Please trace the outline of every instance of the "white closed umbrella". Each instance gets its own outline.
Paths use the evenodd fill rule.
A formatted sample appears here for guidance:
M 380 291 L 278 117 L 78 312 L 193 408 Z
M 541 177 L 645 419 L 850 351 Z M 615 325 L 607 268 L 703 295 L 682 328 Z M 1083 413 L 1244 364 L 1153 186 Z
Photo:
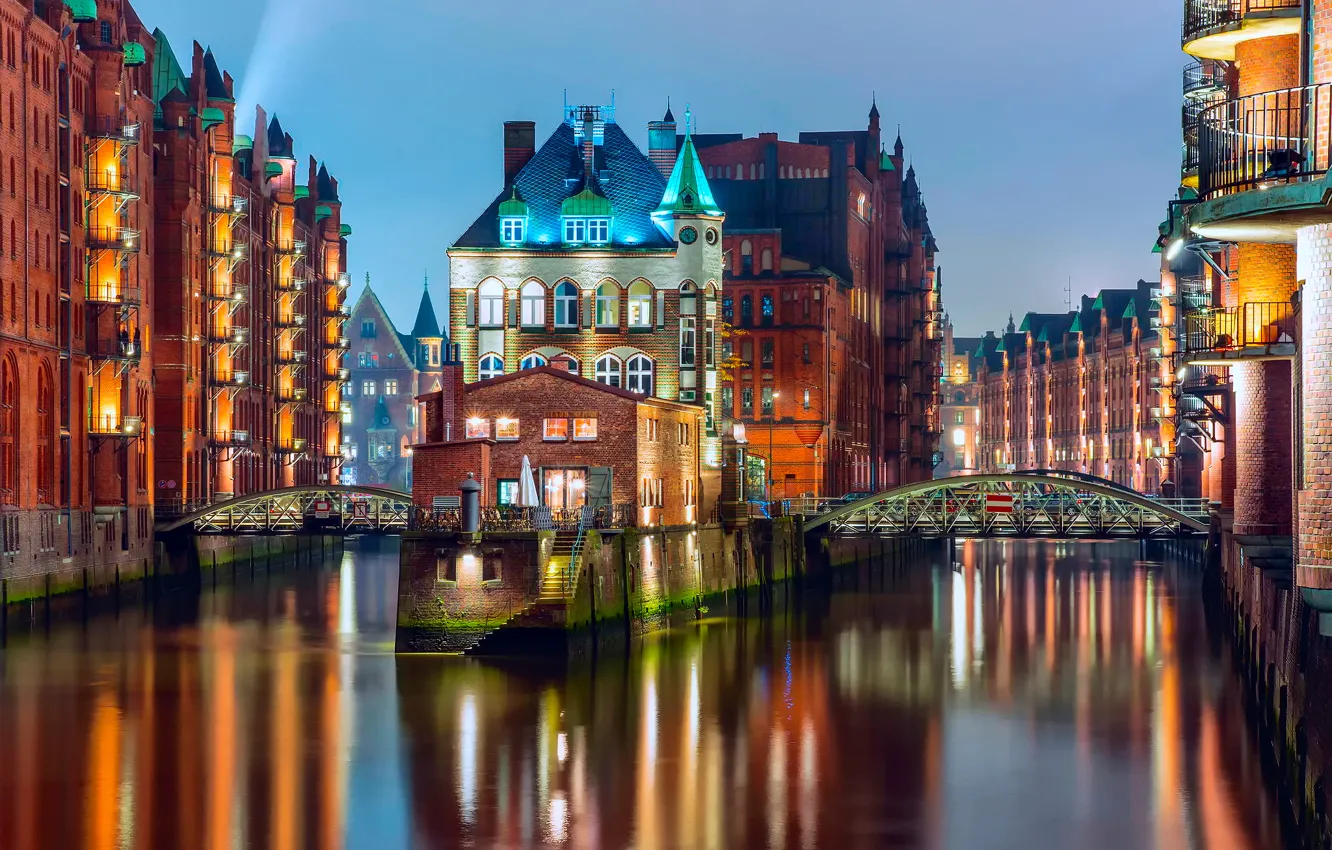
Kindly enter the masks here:
M 535 481 L 534 473 L 528 455 L 523 455 L 519 482 L 518 507 L 535 507 L 540 505 L 540 498 Z

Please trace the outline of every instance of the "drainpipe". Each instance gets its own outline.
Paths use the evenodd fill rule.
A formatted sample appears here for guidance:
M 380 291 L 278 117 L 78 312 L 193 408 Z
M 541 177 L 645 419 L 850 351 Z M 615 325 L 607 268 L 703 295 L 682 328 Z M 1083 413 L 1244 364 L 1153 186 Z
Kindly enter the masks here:
M 25 18 L 21 48 L 22 64 L 20 70 L 22 77 L 22 113 L 23 181 L 25 186 L 29 185 L 31 175 L 29 158 L 32 142 L 29 135 L 28 92 L 31 84 L 29 70 L 29 31 L 35 16 L 30 10 Z M 31 194 L 26 190 L 23 197 L 24 215 L 25 252 L 23 277 L 24 285 L 24 310 L 23 323 L 25 339 L 30 337 L 31 327 L 30 269 L 32 264 L 30 251 L 33 245 L 33 235 L 31 231 Z
M 67 531 L 67 555 L 72 557 L 73 543 L 72 519 L 74 498 L 73 477 L 73 459 L 75 424 L 74 410 L 77 401 L 74 396 L 73 339 L 74 335 L 73 304 L 74 248 L 72 237 L 73 233 L 74 214 L 72 203 L 65 203 L 63 219 L 68 237 L 64 245 L 65 263 L 64 280 L 69 297 L 64 303 L 66 334 L 64 354 L 67 362 L 66 375 L 66 403 L 69 437 L 64 447 L 63 457 L 64 479 L 68 494 L 65 500 L 65 519 Z M 71 42 L 72 30 L 68 27 L 61 33 L 65 56 L 63 66 L 65 79 L 63 88 L 64 106 L 59 115 L 68 123 L 72 106 L 72 59 Z M 72 183 L 74 156 L 72 125 L 63 130 L 68 141 L 69 175 Z M 72 202 L 72 185 L 69 194 Z
M 1302 4 L 1301 18 L 1300 55 L 1302 59 L 1300 64 L 1301 72 L 1301 79 L 1300 83 L 1302 87 L 1311 85 L 1314 81 L 1312 47 L 1312 28 L 1313 0 L 1307 0 Z

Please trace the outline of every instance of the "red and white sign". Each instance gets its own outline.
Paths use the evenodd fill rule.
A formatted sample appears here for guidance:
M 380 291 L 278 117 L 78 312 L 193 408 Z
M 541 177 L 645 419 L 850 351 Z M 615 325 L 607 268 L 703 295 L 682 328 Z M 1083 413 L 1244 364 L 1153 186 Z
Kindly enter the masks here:
M 1002 514 L 1011 514 L 1013 510 L 1014 497 L 1010 494 L 1003 494 L 991 493 L 986 495 L 986 502 L 985 504 L 987 513 Z
M 369 504 L 365 501 L 358 500 L 353 503 L 354 513 L 354 517 L 358 519 L 367 519 L 369 511 Z
M 331 506 L 329 500 L 317 500 L 314 504 L 315 515 L 317 519 L 328 519 L 331 512 Z

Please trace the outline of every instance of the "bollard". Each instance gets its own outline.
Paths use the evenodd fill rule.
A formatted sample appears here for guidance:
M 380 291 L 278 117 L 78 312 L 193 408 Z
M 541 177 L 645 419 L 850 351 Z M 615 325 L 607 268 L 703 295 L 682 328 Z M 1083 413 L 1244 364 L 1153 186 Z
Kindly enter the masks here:
M 480 531 L 480 496 L 481 486 L 475 479 L 473 473 L 468 472 L 466 479 L 458 486 L 461 494 L 460 525 L 461 531 L 465 533 L 472 533 Z

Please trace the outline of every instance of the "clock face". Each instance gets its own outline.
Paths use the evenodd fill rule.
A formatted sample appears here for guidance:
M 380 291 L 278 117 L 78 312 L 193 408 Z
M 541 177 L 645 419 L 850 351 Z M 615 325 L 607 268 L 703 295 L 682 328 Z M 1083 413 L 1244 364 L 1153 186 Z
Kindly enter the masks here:
M 714 245 L 717 243 L 719 236 L 718 232 L 716 228 L 708 228 L 706 232 L 706 240 L 709 245 Z
M 692 244 L 697 240 L 698 234 L 695 228 L 687 226 L 682 228 L 679 234 L 679 238 L 682 243 L 687 245 Z

